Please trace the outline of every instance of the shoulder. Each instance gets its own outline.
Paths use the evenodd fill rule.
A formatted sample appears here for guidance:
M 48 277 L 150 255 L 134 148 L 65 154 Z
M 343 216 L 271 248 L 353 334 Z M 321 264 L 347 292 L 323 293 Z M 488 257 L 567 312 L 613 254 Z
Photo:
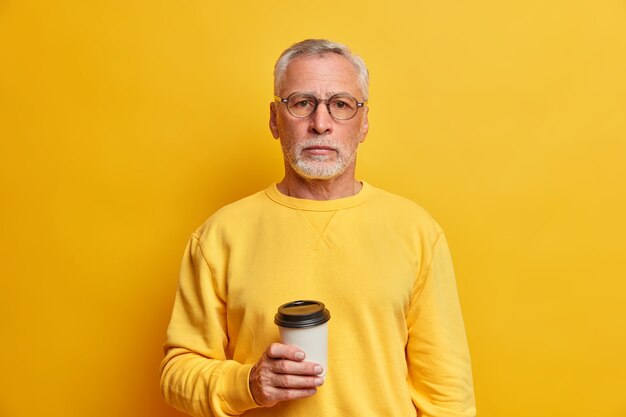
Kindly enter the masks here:
M 211 234 L 221 234 L 228 230 L 244 228 L 260 213 L 264 211 L 264 206 L 269 204 L 269 200 L 263 190 L 226 205 L 222 207 L 214 213 L 196 230 L 195 235 L 202 240 Z
M 370 186 L 372 189 L 372 196 L 370 203 L 372 209 L 377 211 L 380 215 L 392 222 L 399 222 L 412 229 L 417 228 L 423 232 L 427 232 L 438 235 L 442 233 L 442 229 L 429 212 L 416 202 L 405 197 L 386 191 L 382 189 Z

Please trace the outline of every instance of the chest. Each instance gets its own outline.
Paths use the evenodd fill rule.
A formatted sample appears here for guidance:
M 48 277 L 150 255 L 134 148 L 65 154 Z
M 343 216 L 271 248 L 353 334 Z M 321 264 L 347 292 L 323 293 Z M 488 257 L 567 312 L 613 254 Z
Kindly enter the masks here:
M 227 286 L 229 325 L 238 328 L 254 323 L 254 327 L 267 329 L 270 337 L 275 337 L 273 319 L 279 305 L 297 299 L 312 299 L 324 302 L 331 312 L 333 325 L 345 328 L 357 328 L 371 323 L 372 317 L 377 317 L 383 322 L 404 317 L 421 263 L 419 247 L 399 230 L 382 223 L 341 218 L 341 213 L 325 214 L 314 216 L 300 214 L 286 222 L 276 221 L 257 227 L 249 237 L 253 244 L 240 247 L 232 243 L 227 265 L 223 267 Z

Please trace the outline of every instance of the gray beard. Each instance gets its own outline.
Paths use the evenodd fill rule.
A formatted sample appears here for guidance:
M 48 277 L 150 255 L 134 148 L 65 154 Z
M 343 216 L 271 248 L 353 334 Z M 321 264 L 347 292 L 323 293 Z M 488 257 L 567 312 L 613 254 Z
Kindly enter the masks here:
M 327 143 L 323 135 L 309 140 L 292 147 L 283 150 L 291 166 L 301 177 L 309 179 L 332 179 L 342 174 L 354 159 L 355 152 L 350 155 L 344 155 L 343 149 Z M 331 146 L 336 149 L 337 154 L 336 159 L 332 162 L 327 162 L 327 157 L 322 155 L 308 157 L 306 159 L 301 156 L 304 149 L 313 146 Z

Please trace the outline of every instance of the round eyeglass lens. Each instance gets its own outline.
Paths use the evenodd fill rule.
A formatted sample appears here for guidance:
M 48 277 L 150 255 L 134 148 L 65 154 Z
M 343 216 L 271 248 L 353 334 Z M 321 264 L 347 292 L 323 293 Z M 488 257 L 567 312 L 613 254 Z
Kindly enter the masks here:
M 293 116 L 298 117 L 306 117 L 313 113 L 316 107 L 316 98 L 310 95 L 304 94 L 297 94 L 289 97 L 287 102 L 287 106 L 288 110 Z
M 331 115 L 337 119 L 343 120 L 352 118 L 356 113 L 358 109 L 357 102 L 352 96 L 337 95 L 330 98 L 328 102 L 328 107 Z

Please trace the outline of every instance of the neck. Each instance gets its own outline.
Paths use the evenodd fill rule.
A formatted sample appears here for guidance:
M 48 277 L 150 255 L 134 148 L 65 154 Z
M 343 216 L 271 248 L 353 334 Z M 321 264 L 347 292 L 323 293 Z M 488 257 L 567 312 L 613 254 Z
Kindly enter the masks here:
M 355 195 L 361 190 L 362 184 L 353 177 L 341 177 L 330 179 L 308 179 L 300 177 L 293 177 L 285 176 L 281 182 L 277 184 L 278 190 L 283 194 L 296 198 L 314 200 L 329 200 L 348 197 Z

